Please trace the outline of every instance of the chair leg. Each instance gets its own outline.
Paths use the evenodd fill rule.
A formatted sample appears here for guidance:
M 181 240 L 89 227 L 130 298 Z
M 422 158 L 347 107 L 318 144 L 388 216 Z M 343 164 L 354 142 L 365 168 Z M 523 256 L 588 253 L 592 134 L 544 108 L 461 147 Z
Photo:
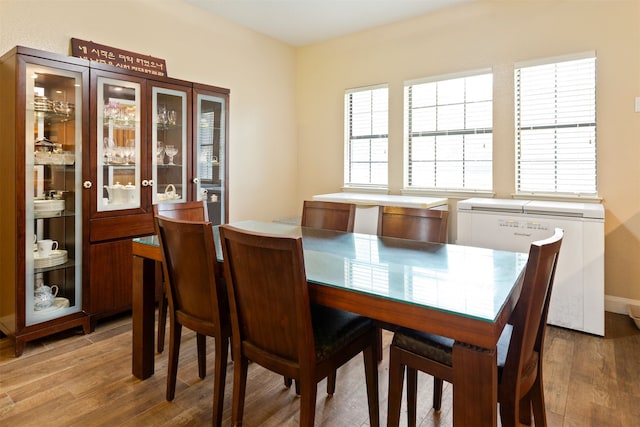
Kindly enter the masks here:
M 518 410 L 519 422 L 520 424 L 530 426 L 531 424 L 531 414 L 532 404 L 530 395 L 525 395 L 519 402 L 519 412 Z
M 284 379 L 284 383 L 285 387 L 290 388 L 292 384 L 292 378 L 286 377 L 285 375 Z
M 379 416 L 379 399 L 378 376 L 378 352 L 377 347 L 370 346 L 364 349 L 363 354 L 365 370 L 365 374 L 369 412 L 370 427 L 379 427 L 380 423 Z
M 307 376 L 306 378 L 301 378 L 295 383 L 300 383 L 300 426 L 314 426 L 317 390 L 317 384 L 311 377 Z
M 336 382 L 337 372 L 335 369 L 327 378 L 327 394 L 331 396 L 335 393 L 335 388 Z
M 224 393 L 226 377 L 226 368 L 228 357 L 228 337 L 215 337 L 215 374 L 214 381 L 213 404 L 213 419 L 214 425 L 218 427 L 222 425 L 222 416 L 224 408 Z
M 171 401 L 174 399 L 175 395 L 177 372 L 180 348 L 180 344 L 182 325 L 172 320 L 170 327 L 170 336 L 168 364 L 167 386 L 166 391 L 166 400 Z
M 168 302 L 166 296 L 163 294 L 160 299 L 158 306 L 158 320 L 157 343 L 157 352 L 162 353 L 164 349 L 166 328 L 167 308 Z
M 235 354 L 234 358 L 234 379 L 232 405 L 232 426 L 242 426 L 244 404 L 246 389 L 246 385 L 248 366 L 248 360 L 240 354 Z
M 199 378 L 204 379 L 206 375 L 206 336 L 198 333 L 196 334 L 197 344 L 197 352 L 198 368 Z
M 164 281 L 162 263 L 157 261 L 155 264 L 155 273 L 156 289 L 160 289 L 160 293 L 161 293 L 158 304 L 158 319 L 157 342 L 157 352 L 162 353 L 164 349 L 168 302 L 166 292 L 166 287 Z
M 377 352 L 376 356 L 378 363 L 382 362 L 383 358 L 383 347 L 382 330 L 381 328 L 377 328 L 377 339 L 376 337 L 377 343 Z
M 417 397 L 417 375 L 418 373 L 416 369 L 407 366 L 406 370 L 407 372 L 407 409 L 408 427 L 415 427 L 417 419 L 416 415 Z
M 433 409 L 437 411 L 441 409 L 442 398 L 443 388 L 443 380 L 440 378 L 434 377 L 433 388 Z
M 534 383 L 532 388 L 529 393 L 531 403 L 533 410 L 534 419 L 536 427 L 541 426 L 546 427 L 547 423 L 546 418 L 546 412 L 544 396 L 542 376 L 541 366 L 538 371 L 538 375 Z
M 390 346 L 389 367 L 388 405 L 387 427 L 398 427 L 399 425 L 403 387 L 405 367 L 399 362 L 396 347 Z

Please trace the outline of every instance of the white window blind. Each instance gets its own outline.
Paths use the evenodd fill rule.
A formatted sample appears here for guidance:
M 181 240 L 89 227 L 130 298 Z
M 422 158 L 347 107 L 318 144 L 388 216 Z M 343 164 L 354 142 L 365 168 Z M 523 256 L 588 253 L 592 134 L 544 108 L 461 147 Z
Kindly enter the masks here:
M 345 91 L 345 186 L 371 186 L 386 187 L 388 182 L 388 87 L 385 85 Z
M 405 83 L 405 135 L 406 161 L 405 184 L 407 188 L 417 188 L 447 190 L 492 190 L 492 141 L 493 77 L 491 72 L 482 71 L 463 76 L 441 78 L 409 82 Z
M 556 60 L 552 63 L 521 66 L 515 68 L 516 114 L 516 185 L 518 193 L 545 193 L 593 195 L 597 193 L 596 150 L 595 71 L 595 55 L 589 54 L 587 58 Z

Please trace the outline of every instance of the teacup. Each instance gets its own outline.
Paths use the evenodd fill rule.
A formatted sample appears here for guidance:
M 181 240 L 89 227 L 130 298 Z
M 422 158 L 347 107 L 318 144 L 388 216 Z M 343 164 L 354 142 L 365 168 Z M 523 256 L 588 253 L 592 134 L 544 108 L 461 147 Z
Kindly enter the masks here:
M 37 248 L 38 254 L 40 258 L 46 258 L 50 256 L 53 250 L 56 250 L 58 247 L 58 242 L 54 240 L 50 239 L 46 239 L 37 241 Z

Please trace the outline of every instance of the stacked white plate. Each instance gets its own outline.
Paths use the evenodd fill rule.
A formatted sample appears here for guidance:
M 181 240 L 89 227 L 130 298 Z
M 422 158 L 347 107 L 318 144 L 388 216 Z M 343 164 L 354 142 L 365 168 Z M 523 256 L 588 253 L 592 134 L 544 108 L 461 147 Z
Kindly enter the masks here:
M 44 218 L 58 216 L 64 211 L 65 207 L 65 200 L 59 199 L 40 200 L 36 199 L 34 202 L 34 214 L 35 218 Z
M 50 313 L 56 311 L 60 309 L 69 307 L 70 303 L 68 299 L 63 297 L 56 297 L 52 305 L 48 307 L 41 310 L 35 310 L 34 313 L 37 314 L 41 314 L 39 315 Z
M 44 268 L 51 267 L 63 264 L 67 262 L 68 256 L 66 250 L 52 250 L 50 255 L 47 257 L 40 257 L 37 251 L 34 254 L 34 268 Z

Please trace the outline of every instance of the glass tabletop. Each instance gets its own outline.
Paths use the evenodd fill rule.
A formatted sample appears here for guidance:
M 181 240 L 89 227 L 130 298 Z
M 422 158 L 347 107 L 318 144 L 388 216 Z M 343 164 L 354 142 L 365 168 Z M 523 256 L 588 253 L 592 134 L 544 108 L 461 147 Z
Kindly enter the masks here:
M 284 224 L 254 221 L 243 221 L 231 225 L 254 232 L 293 236 L 302 236 L 307 281 L 369 294 L 398 301 L 489 321 L 494 321 L 518 281 L 527 261 L 528 254 L 448 244 L 429 243 L 364 234 L 336 232 Z M 222 260 L 217 226 L 214 230 L 218 259 Z
M 346 289 L 396 301 L 488 321 L 494 321 L 519 280 L 527 261 L 528 254 L 449 244 L 429 243 L 364 234 L 335 232 L 279 223 L 255 221 L 243 221 L 230 224 L 235 227 L 254 232 L 290 236 L 302 236 L 307 280 L 312 283 Z M 218 226 L 214 226 L 214 238 L 218 262 L 222 260 Z M 155 235 L 135 239 L 138 243 L 158 245 Z

